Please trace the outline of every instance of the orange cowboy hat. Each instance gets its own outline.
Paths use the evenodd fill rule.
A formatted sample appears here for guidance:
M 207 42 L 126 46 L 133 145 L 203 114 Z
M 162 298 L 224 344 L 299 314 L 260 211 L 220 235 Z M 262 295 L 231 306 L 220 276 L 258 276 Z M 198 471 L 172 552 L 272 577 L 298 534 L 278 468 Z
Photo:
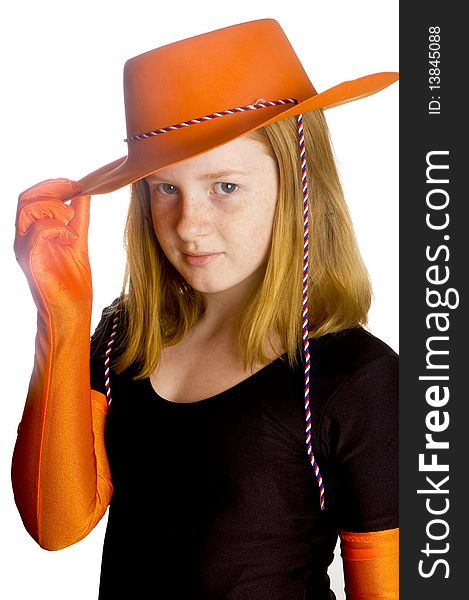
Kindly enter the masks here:
M 309 79 L 280 25 L 273 19 L 262 19 L 230 26 L 163 46 L 130 59 L 124 65 L 124 90 L 128 154 L 80 179 L 83 194 L 104 194 L 136 181 L 177 162 L 202 154 L 272 122 L 318 109 L 324 109 L 362 98 L 379 91 L 398 80 L 398 73 L 392 72 L 377 73 L 342 83 L 318 94 Z

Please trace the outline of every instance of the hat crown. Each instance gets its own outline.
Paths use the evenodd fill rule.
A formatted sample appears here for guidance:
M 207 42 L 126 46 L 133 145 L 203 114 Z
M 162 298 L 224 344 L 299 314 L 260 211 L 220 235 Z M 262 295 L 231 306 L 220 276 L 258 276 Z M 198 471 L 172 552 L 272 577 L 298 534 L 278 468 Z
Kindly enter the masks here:
M 293 49 L 278 22 L 272 19 L 261 19 L 228 27 L 166 45 L 130 59 L 124 66 L 124 89 L 127 130 L 128 137 L 232 108 L 254 103 L 257 99 L 276 100 L 290 97 L 301 101 L 317 94 Z

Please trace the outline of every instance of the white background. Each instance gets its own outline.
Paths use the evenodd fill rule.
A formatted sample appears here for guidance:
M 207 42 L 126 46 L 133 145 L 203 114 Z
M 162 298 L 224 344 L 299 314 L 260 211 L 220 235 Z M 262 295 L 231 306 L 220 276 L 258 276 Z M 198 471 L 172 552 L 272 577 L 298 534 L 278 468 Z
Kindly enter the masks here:
M 2 271 L 0 364 L 2 387 L 0 431 L 0 598 L 7 600 L 24 600 L 33 596 L 36 600 L 94 600 L 97 596 L 101 551 L 107 516 L 85 540 L 60 552 L 45 552 L 27 535 L 14 504 L 10 480 L 10 462 L 32 366 L 35 328 L 35 310 L 25 278 L 17 266 L 12 249 L 17 195 L 26 188 L 49 177 L 78 178 L 126 153 L 121 70 L 126 59 L 166 43 L 239 22 L 268 17 L 276 18 L 284 29 L 318 92 L 343 81 L 378 71 L 398 70 L 398 0 L 354 0 L 279 2 L 264 0 L 224 3 L 205 0 L 161 3 L 154 0 L 82 0 L 76 4 L 54 0 L 4 2 L 0 17 L 1 95 L 1 166 L 2 180 L 0 252 Z M 370 330 L 398 351 L 398 83 L 383 92 L 327 112 L 343 184 L 352 215 L 359 244 L 374 285 L 374 301 L 370 316 Z M 94 327 L 102 309 L 119 294 L 123 271 L 122 228 L 129 193 L 127 188 L 112 194 L 93 198 L 90 237 L 90 252 L 94 281 Z M 331 573 L 334 591 L 343 599 L 340 563 L 336 558 Z

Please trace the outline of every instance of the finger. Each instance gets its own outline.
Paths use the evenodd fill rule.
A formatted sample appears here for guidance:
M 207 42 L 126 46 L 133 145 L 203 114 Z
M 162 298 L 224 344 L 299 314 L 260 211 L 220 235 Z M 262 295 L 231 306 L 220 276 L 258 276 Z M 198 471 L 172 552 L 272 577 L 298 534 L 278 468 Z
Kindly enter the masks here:
M 38 240 L 45 240 L 54 241 L 60 244 L 65 245 L 71 245 L 78 237 L 76 233 L 68 227 L 61 224 L 56 225 L 50 228 L 50 226 L 41 230 L 38 235 Z
M 59 178 L 55 179 L 48 179 L 33 186 L 22 192 L 19 196 L 19 202 L 22 203 L 32 199 L 38 196 L 56 198 L 62 201 L 72 196 L 80 193 L 82 188 L 80 183 L 66 178 Z
M 70 228 L 78 235 L 83 245 L 87 245 L 89 223 L 90 219 L 90 195 L 85 195 L 73 199 L 70 203 L 70 208 L 74 211 L 74 215 L 69 224 Z
M 40 241 L 45 240 L 54 241 L 59 244 L 64 245 L 71 245 L 76 244 L 77 234 L 68 227 L 63 222 L 56 220 L 41 220 L 33 222 L 29 230 L 29 235 L 25 237 L 16 236 L 14 244 L 14 249 L 17 260 L 21 263 L 24 261 L 29 262 L 29 257 L 32 252 L 40 252 L 41 248 Z
M 49 220 L 54 219 L 61 222 L 62 224 L 67 223 L 73 218 L 75 209 L 59 200 L 48 198 L 40 198 L 38 199 L 29 201 L 28 203 L 20 205 L 18 209 L 17 220 L 16 225 L 18 234 L 24 236 L 33 223 L 39 220 Z

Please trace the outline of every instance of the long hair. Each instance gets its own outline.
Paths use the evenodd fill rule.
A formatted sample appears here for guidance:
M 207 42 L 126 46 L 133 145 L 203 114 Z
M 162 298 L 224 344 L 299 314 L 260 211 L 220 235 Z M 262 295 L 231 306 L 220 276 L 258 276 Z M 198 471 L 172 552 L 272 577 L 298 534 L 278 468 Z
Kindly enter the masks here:
M 243 355 L 245 368 L 267 363 L 266 348 L 280 345 L 289 363 L 294 366 L 300 359 L 302 344 L 303 199 L 296 116 L 270 124 L 247 135 L 263 143 L 268 151 L 276 160 L 278 168 L 279 190 L 274 219 L 271 246 L 263 282 L 242 308 L 237 320 L 238 343 Z M 309 265 L 309 330 L 312 338 L 350 328 L 366 325 L 372 296 L 370 279 L 360 254 L 337 170 L 326 122 L 321 110 L 302 115 L 307 159 L 310 206 Z M 116 365 L 118 372 L 137 364 L 137 378 L 147 378 L 156 368 L 163 348 L 180 341 L 205 310 L 204 297 L 188 284 L 166 258 L 155 235 L 151 218 L 149 189 L 144 179 L 133 184 L 125 231 L 127 266 L 121 301 L 126 316 L 126 331 Z

